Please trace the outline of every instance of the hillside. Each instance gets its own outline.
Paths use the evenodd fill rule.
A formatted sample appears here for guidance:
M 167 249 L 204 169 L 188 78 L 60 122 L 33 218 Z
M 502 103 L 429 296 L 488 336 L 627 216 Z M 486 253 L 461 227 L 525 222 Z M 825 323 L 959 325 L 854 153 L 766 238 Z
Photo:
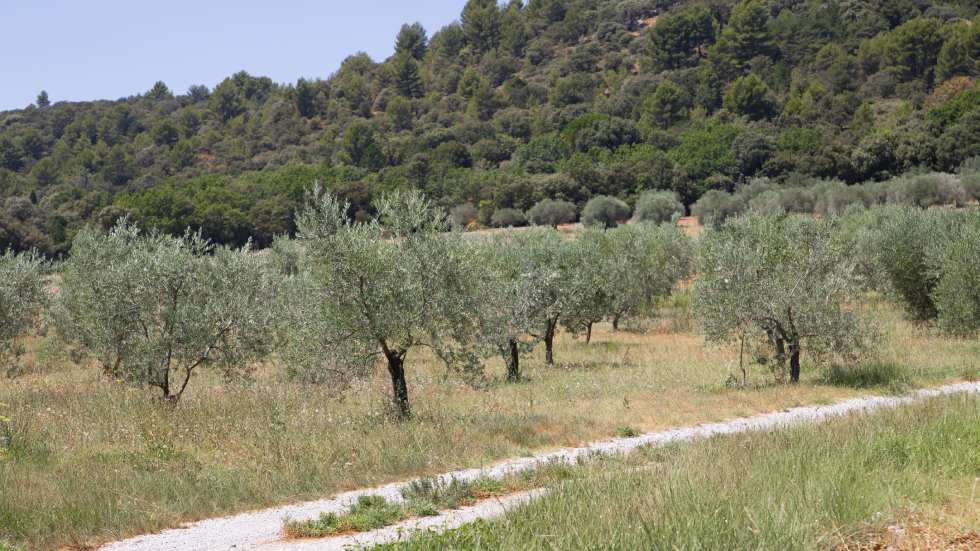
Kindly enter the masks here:
M 201 85 L 176 95 L 162 81 L 145 93 L 114 101 L 50 103 L 45 92 L 27 109 L 0 113 L 0 249 L 36 247 L 49 254 L 63 253 L 79 228 L 90 222 L 107 226 L 126 213 L 141 225 L 179 234 L 190 225 L 220 243 L 268 245 L 274 235 L 292 232 L 292 217 L 306 187 L 316 181 L 352 202 L 352 216 L 365 216 L 372 197 L 392 188 L 420 188 L 447 208 L 470 202 L 484 226 L 498 208 L 527 209 L 545 197 L 581 203 L 596 195 L 616 195 L 631 203 L 643 189 L 674 189 L 688 206 L 709 189 L 728 189 L 758 177 L 799 185 L 827 178 L 851 183 L 885 179 L 918 167 L 950 172 L 980 153 L 980 9 L 974 1 L 874 0 L 703 0 L 533 0 L 498 6 L 493 0 L 469 0 L 457 22 L 429 35 L 420 25 L 406 25 L 395 39 L 395 54 L 380 63 L 363 54 L 351 55 L 330 78 L 282 85 L 240 71 L 211 90 Z

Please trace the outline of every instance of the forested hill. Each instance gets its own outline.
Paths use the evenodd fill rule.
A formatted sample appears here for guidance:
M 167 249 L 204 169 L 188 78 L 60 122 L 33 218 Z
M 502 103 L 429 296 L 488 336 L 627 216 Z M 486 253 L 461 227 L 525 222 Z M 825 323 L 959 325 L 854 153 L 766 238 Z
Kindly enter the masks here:
M 919 166 L 950 172 L 980 151 L 980 9 L 976 0 L 759 0 L 733 1 L 609 0 L 534 0 L 497 5 L 494 0 L 469 0 L 457 22 L 430 34 L 418 24 L 404 26 L 394 41 L 394 55 L 380 63 L 363 54 L 352 55 L 328 78 L 282 85 L 241 71 L 210 90 L 202 85 L 176 95 L 162 81 L 143 94 L 115 101 L 50 103 L 45 92 L 27 109 L 0 113 L 0 248 L 36 247 L 48 253 L 64 252 L 77 229 L 89 222 L 106 225 L 127 213 L 142 226 L 178 232 L 191 225 L 217 241 L 238 244 L 252 237 L 259 246 L 292 229 L 292 212 L 314 180 L 351 200 L 353 217 L 367 214 L 371 197 L 391 188 L 418 187 L 447 207 L 470 203 L 484 225 L 498 208 L 526 209 L 543 198 L 566 199 L 579 204 L 600 193 L 631 200 L 648 188 L 675 189 L 688 205 L 709 189 L 728 189 L 761 175 L 777 181 L 884 179 Z

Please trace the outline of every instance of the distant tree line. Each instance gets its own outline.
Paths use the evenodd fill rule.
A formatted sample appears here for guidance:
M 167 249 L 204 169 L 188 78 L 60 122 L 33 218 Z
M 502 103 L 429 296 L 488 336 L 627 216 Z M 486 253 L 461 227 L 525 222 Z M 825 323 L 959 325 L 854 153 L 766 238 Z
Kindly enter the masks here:
M 114 101 L 58 102 L 56 89 L 40 93 L 34 105 L 0 115 L 0 246 L 55 255 L 67 251 L 75 234 L 90 221 L 109 226 L 123 213 L 140 227 L 180 235 L 188 225 L 219 244 L 267 246 L 274 235 L 294 232 L 293 220 L 311 176 L 350 205 L 350 217 L 368 220 L 376 200 L 394 190 L 418 190 L 446 209 L 468 203 L 476 212 L 470 221 L 486 226 L 519 224 L 541 200 L 571 202 L 579 213 L 590 199 L 605 195 L 634 206 L 647 191 L 673 192 L 687 209 L 706 194 L 728 192 L 762 177 L 777 187 L 794 187 L 805 178 L 843 182 L 885 181 L 912 170 L 954 172 L 969 158 L 980 155 L 980 89 L 977 84 L 980 29 L 977 3 L 968 0 L 818 1 L 533 0 L 529 2 L 469 0 L 458 22 L 431 33 L 415 22 L 399 30 L 391 57 L 379 62 L 362 53 L 351 55 L 331 76 L 283 85 L 239 71 L 213 88 L 196 86 L 177 94 L 160 81 L 144 93 Z

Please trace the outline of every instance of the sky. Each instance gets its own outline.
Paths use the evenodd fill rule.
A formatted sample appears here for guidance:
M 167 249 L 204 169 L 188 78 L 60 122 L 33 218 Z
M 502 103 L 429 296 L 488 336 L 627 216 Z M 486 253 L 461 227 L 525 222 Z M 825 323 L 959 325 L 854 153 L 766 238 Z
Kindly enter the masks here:
M 184 93 L 193 83 L 213 86 L 240 69 L 281 83 L 294 82 L 299 78 L 325 78 L 335 71 L 346 56 L 362 50 L 378 61 L 391 55 L 397 32 L 403 23 L 421 22 L 431 37 L 439 28 L 458 19 L 466 0 L 166 0 L 153 2 L 138 0 L 0 0 L 0 110 L 23 108 L 33 102 L 40 90 L 46 90 L 52 102 L 119 98 L 145 92 L 160 79 L 176 93 Z

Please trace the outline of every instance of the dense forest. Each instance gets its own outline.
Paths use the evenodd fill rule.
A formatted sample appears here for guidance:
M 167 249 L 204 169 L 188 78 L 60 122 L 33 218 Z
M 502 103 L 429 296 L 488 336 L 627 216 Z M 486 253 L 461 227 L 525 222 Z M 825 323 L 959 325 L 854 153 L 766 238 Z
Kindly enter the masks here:
M 393 56 L 379 62 L 362 53 L 349 56 L 330 78 L 283 84 L 239 71 L 211 89 L 197 85 L 178 95 L 160 81 L 145 93 L 114 101 L 52 102 L 45 91 L 27 108 L 0 114 L 0 249 L 35 247 L 50 255 L 66 251 L 74 235 L 89 222 L 107 227 L 125 214 L 140 226 L 181 234 L 189 226 L 220 243 L 268 245 L 275 235 L 290 233 L 305 190 L 315 182 L 350 202 L 350 217 L 365 218 L 376 195 L 394 189 L 419 189 L 445 207 L 471 213 L 474 222 L 490 226 L 496 211 L 526 210 L 545 198 L 581 204 L 598 195 L 614 195 L 633 205 L 644 190 L 672 190 L 689 206 L 709 190 L 732 191 L 752 179 L 767 178 L 771 185 L 879 181 L 916 169 L 953 172 L 980 150 L 980 8 L 975 0 L 694 0 L 514 0 L 503 6 L 492 0 L 468 0 L 458 21 L 431 34 L 419 24 L 405 24 L 395 38 Z

